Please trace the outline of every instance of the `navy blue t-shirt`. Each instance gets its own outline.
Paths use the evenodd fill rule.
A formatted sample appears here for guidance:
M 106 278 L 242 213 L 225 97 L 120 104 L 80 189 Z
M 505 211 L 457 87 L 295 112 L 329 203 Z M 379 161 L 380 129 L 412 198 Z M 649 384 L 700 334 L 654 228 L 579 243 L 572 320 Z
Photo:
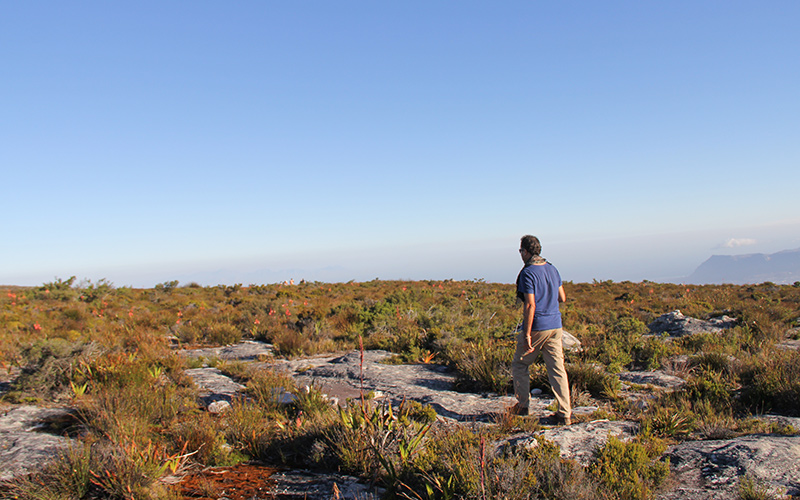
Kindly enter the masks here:
M 517 279 L 517 294 L 533 293 L 535 302 L 535 310 L 532 331 L 548 330 L 562 327 L 561 315 L 559 310 L 558 293 L 559 287 L 563 284 L 558 270 L 552 264 L 548 263 L 542 265 L 527 265 L 520 272 Z

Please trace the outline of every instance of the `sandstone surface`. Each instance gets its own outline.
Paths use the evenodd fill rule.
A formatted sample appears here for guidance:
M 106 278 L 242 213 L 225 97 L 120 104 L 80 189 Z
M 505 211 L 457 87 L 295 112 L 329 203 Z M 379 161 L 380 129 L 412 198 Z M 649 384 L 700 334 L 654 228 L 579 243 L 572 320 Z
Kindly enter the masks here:
M 666 454 L 670 461 L 675 487 L 659 497 L 664 500 L 718 500 L 736 498 L 739 481 L 746 475 L 767 489 L 774 495 L 790 495 L 794 497 L 800 495 L 800 436 L 768 435 L 749 435 L 727 440 L 717 440 L 684 442 L 672 447 Z
M 682 314 L 680 310 L 676 310 L 662 315 L 648 325 L 651 334 L 656 335 L 668 334 L 671 337 L 679 337 L 707 332 L 710 333 L 718 333 L 726 329 L 731 328 L 736 325 L 737 320 L 725 315 L 707 320 L 702 320 L 695 318 L 687 317 Z
M 12 408 L 8 408 L 0 414 L 0 481 L 11 479 L 17 475 L 33 471 L 44 462 L 49 460 L 68 447 L 72 440 L 68 438 L 46 432 L 51 422 L 71 417 L 70 409 L 63 408 L 41 408 L 27 405 Z

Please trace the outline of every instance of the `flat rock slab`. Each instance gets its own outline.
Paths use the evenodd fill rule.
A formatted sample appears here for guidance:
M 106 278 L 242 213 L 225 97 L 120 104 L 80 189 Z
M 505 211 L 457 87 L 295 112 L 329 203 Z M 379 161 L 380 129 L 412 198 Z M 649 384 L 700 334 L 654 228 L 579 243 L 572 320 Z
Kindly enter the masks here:
M 684 442 L 671 447 L 666 454 L 670 461 L 676 487 L 660 496 L 661 500 L 718 500 L 736 498 L 739 482 L 745 475 L 770 488 L 774 494 L 800 496 L 800 436 L 766 435 L 749 435 L 728 440 L 719 440 Z
M 363 392 L 374 391 L 378 397 L 384 396 L 396 403 L 405 398 L 430 405 L 441 416 L 458 421 L 487 420 L 511 407 L 515 402 L 514 397 L 502 395 L 462 393 L 453 390 L 457 376 L 444 366 L 433 364 L 405 365 L 384 364 L 380 362 L 392 356 L 388 351 L 373 350 L 363 352 L 363 361 L 359 351 L 332 357 L 307 358 L 303 360 L 277 361 L 273 366 L 285 369 L 300 383 L 317 384 L 324 392 L 332 388 L 340 392 L 327 394 L 337 398 L 343 395 L 354 400 Z
M 615 437 L 623 441 L 628 441 L 634 437 L 638 431 L 638 424 L 628 421 L 619 421 L 599 420 L 591 422 L 576 424 L 569 426 L 555 427 L 531 433 L 517 434 L 494 444 L 499 448 L 526 448 L 538 446 L 537 436 L 541 436 L 559 446 L 562 458 L 574 460 L 584 466 L 588 466 L 594 455 L 594 451 L 605 444 L 611 436 Z
M 678 309 L 660 316 L 648 325 L 651 334 L 658 335 L 665 333 L 672 337 L 680 337 L 704 332 L 715 333 L 719 333 L 726 329 L 731 328 L 736 325 L 737 319 L 726 316 L 723 316 L 706 320 L 702 320 L 685 316 Z
M 60 419 L 71 415 L 68 409 L 54 409 L 40 408 L 33 406 L 21 406 L 6 411 L 0 414 L 0 465 L 0 481 L 4 481 L 38 468 L 44 463 L 52 459 L 69 446 L 72 440 L 69 438 L 46 433 L 41 431 L 46 428 L 48 421 Z
M 623 372 L 618 374 L 619 381 L 641 385 L 648 385 L 666 389 L 677 389 L 684 385 L 686 381 L 679 377 L 668 374 L 662 371 L 636 371 L 632 372 Z
M 582 343 L 574 335 L 567 331 L 562 329 L 562 347 L 564 351 L 580 352 L 582 349 Z
M 227 346 L 209 348 L 193 349 L 185 349 L 178 351 L 178 354 L 188 357 L 194 358 L 198 358 L 202 357 L 207 359 L 216 358 L 225 360 L 258 361 L 262 360 L 273 355 L 273 345 L 268 343 L 253 341 L 243 341 L 239 343 Z
M 208 405 L 216 401 L 224 400 L 230 401 L 233 396 L 246 387 L 234 381 L 216 368 L 197 368 L 184 371 L 194 382 L 200 390 L 200 395 L 204 402 Z
M 786 350 L 800 350 L 800 340 L 787 339 L 777 344 L 776 343 L 776 347 Z

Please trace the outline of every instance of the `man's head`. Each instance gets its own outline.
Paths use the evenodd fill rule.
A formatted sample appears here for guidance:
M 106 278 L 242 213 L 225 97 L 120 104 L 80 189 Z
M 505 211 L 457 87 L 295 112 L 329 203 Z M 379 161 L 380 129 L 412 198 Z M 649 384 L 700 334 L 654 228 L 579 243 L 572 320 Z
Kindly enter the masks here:
M 534 236 L 530 235 L 526 235 L 521 238 L 520 250 L 524 250 L 532 256 L 539 256 L 541 253 L 541 244 L 538 238 Z

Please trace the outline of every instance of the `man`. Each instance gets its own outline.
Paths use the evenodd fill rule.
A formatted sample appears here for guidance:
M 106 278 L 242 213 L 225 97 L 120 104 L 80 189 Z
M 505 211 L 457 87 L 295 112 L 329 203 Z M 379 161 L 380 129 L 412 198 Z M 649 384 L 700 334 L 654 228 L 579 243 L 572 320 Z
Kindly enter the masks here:
M 565 302 L 566 298 L 560 275 L 557 269 L 540 256 L 541 244 L 536 236 L 526 235 L 521 238 L 520 252 L 524 265 L 517 279 L 517 296 L 524 303 L 522 328 L 517 337 L 516 349 L 512 363 L 512 371 L 515 395 L 518 401 L 511 411 L 518 415 L 528 415 L 529 411 L 530 388 L 529 367 L 541 353 L 546 364 L 549 381 L 559 407 L 553 418 L 558 424 L 571 425 L 571 407 L 569 386 L 564 363 L 562 344 L 562 325 L 559 303 Z

